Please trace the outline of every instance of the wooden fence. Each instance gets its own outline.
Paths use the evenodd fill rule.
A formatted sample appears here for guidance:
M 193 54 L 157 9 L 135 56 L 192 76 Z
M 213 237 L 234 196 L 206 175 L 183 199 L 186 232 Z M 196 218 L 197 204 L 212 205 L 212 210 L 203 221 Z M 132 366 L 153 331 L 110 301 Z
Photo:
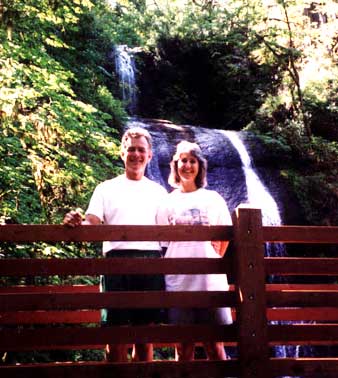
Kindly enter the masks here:
M 37 241 L 54 242 L 62 241 L 69 242 L 113 240 L 232 240 L 234 253 L 221 259 L 113 259 L 109 265 L 101 258 L 67 259 L 10 259 L 5 257 L 0 259 L 0 276 L 16 277 L 118 274 L 166 274 L 227 273 L 232 277 L 233 283 L 230 292 L 130 292 L 98 293 L 98 286 L 8 286 L 0 288 L 0 352 L 66 349 L 98 349 L 109 343 L 152 342 L 156 345 L 172 345 L 181 341 L 224 341 L 225 345 L 236 348 L 238 357 L 224 361 L 197 360 L 192 362 L 181 362 L 165 360 L 150 362 L 112 363 L 90 361 L 16 364 L 0 363 L 0 377 L 79 377 L 94 378 L 101 377 L 184 378 L 252 377 L 265 378 L 280 376 L 315 377 L 338 377 L 338 358 L 331 357 L 323 358 L 310 357 L 278 358 L 272 356 L 271 347 L 278 345 L 324 345 L 333 346 L 338 344 L 338 284 L 267 284 L 267 276 L 338 276 L 338 257 L 308 257 L 304 258 L 264 257 L 264 243 L 338 244 L 338 227 L 276 226 L 263 227 L 260 209 L 239 207 L 233 214 L 233 226 L 83 226 L 73 229 L 58 225 L 0 225 L 0 242 L 24 243 Z M 222 326 L 202 325 L 175 326 L 166 324 L 147 326 L 99 327 L 99 310 L 112 305 L 117 308 L 157 307 L 161 308 L 180 307 L 233 307 L 235 324 Z

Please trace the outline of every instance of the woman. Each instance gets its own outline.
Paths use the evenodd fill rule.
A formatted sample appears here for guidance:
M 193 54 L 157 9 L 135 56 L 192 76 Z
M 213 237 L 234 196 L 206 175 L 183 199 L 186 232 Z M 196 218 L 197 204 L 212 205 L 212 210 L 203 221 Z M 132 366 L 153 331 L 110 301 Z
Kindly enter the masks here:
M 227 205 L 223 198 L 216 191 L 204 189 L 206 183 L 207 162 L 203 156 L 200 147 L 195 143 L 183 141 L 177 145 L 176 152 L 170 164 L 169 184 L 176 189 L 168 195 L 166 201 L 160 208 L 158 215 L 158 224 L 192 224 L 215 225 L 232 225 L 231 219 Z M 166 290 L 171 291 L 228 291 L 227 274 L 202 274 L 200 275 L 166 275 Z M 232 324 L 230 308 L 194 309 L 173 308 L 169 310 L 169 321 L 174 324 L 200 324 L 204 323 L 219 324 Z M 166 258 L 186 257 L 219 258 L 223 256 L 229 242 L 221 241 L 214 242 L 204 241 L 176 242 L 167 243 Z M 205 342 L 204 347 L 209 359 L 216 360 L 223 360 L 227 358 L 222 342 Z M 194 360 L 194 343 L 182 343 L 178 349 L 178 360 Z

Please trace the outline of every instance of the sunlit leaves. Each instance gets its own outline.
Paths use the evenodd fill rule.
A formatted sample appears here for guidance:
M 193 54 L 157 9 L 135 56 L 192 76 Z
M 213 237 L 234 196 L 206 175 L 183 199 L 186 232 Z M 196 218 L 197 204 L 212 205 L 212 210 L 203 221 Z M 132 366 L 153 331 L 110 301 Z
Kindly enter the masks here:
M 15 16 L 15 25 L 12 40 L 5 40 L 1 47 L 0 74 L 0 115 L 2 123 L 1 127 L 0 156 L 2 164 L 0 168 L 1 180 L 0 213 L 19 222 L 39 223 L 48 222 L 59 222 L 66 208 L 75 205 L 85 206 L 94 187 L 99 181 L 115 175 L 121 169 L 115 165 L 118 157 L 118 144 L 114 126 L 118 127 L 125 114 L 120 101 L 116 100 L 105 86 L 104 80 L 95 77 L 95 61 L 99 59 L 100 65 L 106 59 L 105 51 L 94 51 L 94 44 L 87 42 L 89 61 L 80 63 L 81 77 L 77 76 L 76 66 L 70 60 L 68 64 L 66 58 L 73 54 L 75 62 L 82 49 L 78 44 L 83 41 L 74 35 L 84 26 L 82 16 L 94 21 L 97 16 L 89 13 L 93 8 L 93 3 L 89 1 L 66 0 L 59 6 L 53 9 L 54 2 L 29 0 L 24 2 L 8 1 L 6 10 Z M 97 29 L 94 36 L 102 41 L 107 38 L 107 33 L 102 38 L 99 27 L 100 22 L 96 20 Z M 7 36 L 0 30 L 2 38 Z

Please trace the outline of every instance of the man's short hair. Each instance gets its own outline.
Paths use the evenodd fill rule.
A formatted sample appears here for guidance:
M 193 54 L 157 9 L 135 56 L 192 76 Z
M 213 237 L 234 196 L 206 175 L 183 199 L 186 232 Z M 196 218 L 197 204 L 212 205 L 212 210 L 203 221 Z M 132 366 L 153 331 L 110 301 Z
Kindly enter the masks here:
M 125 131 L 125 132 L 122 137 L 121 141 L 122 147 L 124 147 L 129 139 L 136 138 L 145 137 L 149 145 L 150 149 L 152 148 L 152 138 L 150 134 L 147 130 L 140 127 L 134 127 Z

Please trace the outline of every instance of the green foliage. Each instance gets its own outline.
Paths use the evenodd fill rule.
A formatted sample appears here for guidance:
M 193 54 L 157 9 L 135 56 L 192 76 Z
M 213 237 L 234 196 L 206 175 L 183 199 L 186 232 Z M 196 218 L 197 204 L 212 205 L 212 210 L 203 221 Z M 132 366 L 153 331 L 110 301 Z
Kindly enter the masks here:
M 104 2 L 97 2 L 97 9 L 91 1 L 63 1 L 62 6 L 55 2 L 30 0 L 23 3 L 14 1 L 6 3 L 0 35 L 2 41 L 0 75 L 2 85 L 0 90 L 1 128 L 2 137 L 0 143 L 1 165 L 1 195 L 0 210 L 1 216 L 19 223 L 59 223 L 65 211 L 73 206 L 86 206 L 91 192 L 98 182 L 115 175 L 120 171 L 117 161 L 119 141 L 118 131 L 126 118 L 122 103 L 112 95 L 115 78 L 104 74 L 102 68 L 107 60 L 107 54 L 113 43 L 106 30 L 102 30 L 100 16 L 104 10 Z M 9 35 L 7 25 L 13 25 Z
M 38 193 L 35 187 L 35 183 L 31 173 L 31 165 L 29 160 L 23 149 L 19 138 L 14 131 L 8 130 L 8 132 L 2 136 L 0 146 L 1 163 L 0 168 L 0 192 L 1 216 L 10 218 L 16 222 L 22 221 L 24 223 L 33 223 L 40 219 L 40 215 L 43 209 L 40 203 Z
M 315 82 L 308 86 L 305 91 L 304 96 L 305 97 L 304 102 L 305 107 L 309 115 L 311 128 L 314 134 L 325 138 L 332 141 L 338 141 L 338 88 L 337 81 L 331 80 L 324 80 L 320 82 Z M 335 76 L 338 78 L 338 69 Z
M 284 172 L 284 175 L 292 185 L 293 189 L 302 208 L 307 223 L 313 225 L 337 225 L 338 219 L 336 210 L 337 208 L 337 182 L 338 174 L 337 170 L 331 171 L 328 176 L 327 171 L 321 172 L 316 172 L 304 174 L 303 172 L 289 170 L 288 172 Z
M 291 147 L 287 141 L 281 136 L 280 135 L 278 139 L 273 133 L 269 132 L 268 132 L 264 134 L 256 131 L 255 134 L 261 141 L 270 153 L 271 154 L 277 158 L 281 156 L 285 157 L 289 155 L 289 159 L 287 159 L 287 163 L 289 163 L 293 152 Z M 246 129 L 250 130 L 250 126 Z M 286 162 L 284 159 L 283 163 L 285 164 Z
M 309 139 L 304 133 L 303 121 L 295 114 L 292 106 L 288 107 L 283 96 L 269 98 L 256 114 L 256 120 L 248 126 L 248 130 L 259 130 L 260 137 L 267 147 L 281 149 L 277 154 L 283 155 L 283 151 L 289 150 L 287 154 L 290 159 L 283 159 L 281 175 L 288 183 L 302 209 L 304 223 L 316 225 L 336 225 L 338 221 L 337 215 L 338 197 L 338 177 L 337 110 L 336 104 L 337 100 L 337 86 L 333 83 L 324 82 L 320 85 L 321 91 L 315 87 L 310 90 L 305 91 L 305 97 L 304 106 L 309 116 L 311 128 L 315 135 Z M 271 145 L 270 135 L 274 141 Z
M 273 148 L 276 156 L 288 156 L 288 159 L 283 159 L 282 163 L 281 175 L 288 183 L 296 198 L 300 206 L 305 223 L 312 225 L 336 225 L 338 222 L 337 210 L 338 200 L 338 143 L 333 141 L 332 142 L 320 137 L 312 137 L 310 141 L 306 138 L 302 137 L 301 128 L 298 128 L 299 134 L 294 132 L 296 126 L 290 126 L 280 130 L 279 134 L 275 133 L 271 134 L 273 138 L 272 141 L 267 134 L 258 134 L 265 145 L 269 148 Z

